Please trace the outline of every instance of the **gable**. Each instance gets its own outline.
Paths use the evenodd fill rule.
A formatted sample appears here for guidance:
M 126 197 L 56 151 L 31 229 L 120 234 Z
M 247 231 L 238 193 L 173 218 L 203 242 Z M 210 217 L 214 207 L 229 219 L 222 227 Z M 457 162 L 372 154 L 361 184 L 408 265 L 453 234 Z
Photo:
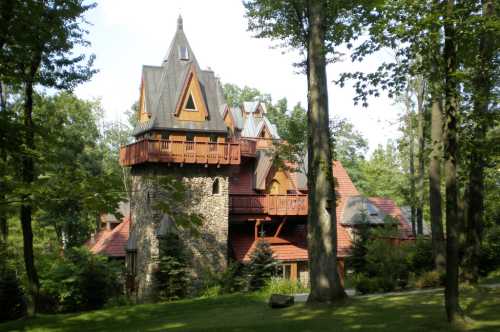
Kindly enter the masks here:
M 194 66 L 191 67 L 187 74 L 179 99 L 178 98 L 175 114 L 179 120 L 186 121 L 197 121 L 201 122 L 207 120 L 208 116 L 208 112 L 197 75 Z

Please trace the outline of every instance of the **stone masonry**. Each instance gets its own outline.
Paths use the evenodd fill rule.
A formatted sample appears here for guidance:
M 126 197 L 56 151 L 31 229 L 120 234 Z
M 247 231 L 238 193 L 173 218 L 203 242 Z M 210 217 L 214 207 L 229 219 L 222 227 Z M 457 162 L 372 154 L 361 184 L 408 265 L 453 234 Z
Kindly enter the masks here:
M 189 165 L 183 167 L 175 166 L 148 165 L 147 167 L 135 166 L 132 170 L 132 187 L 133 191 L 131 203 L 132 227 L 130 232 L 135 236 L 137 248 L 136 269 L 137 297 L 140 302 L 154 297 L 154 286 L 153 273 L 157 265 L 158 257 L 158 240 L 157 236 L 164 214 L 154 208 L 156 202 L 161 198 L 161 194 L 153 182 L 155 176 L 174 175 L 182 180 L 191 193 L 190 200 L 186 205 L 186 211 L 199 213 L 204 217 L 199 236 L 195 236 L 184 230 L 179 230 L 181 237 L 185 242 L 188 253 L 191 259 L 192 275 L 195 287 L 201 283 L 207 274 L 224 270 L 227 265 L 228 243 L 229 187 L 229 170 L 224 168 L 217 168 Z M 213 185 L 217 178 L 219 185 L 219 193 L 212 194 Z

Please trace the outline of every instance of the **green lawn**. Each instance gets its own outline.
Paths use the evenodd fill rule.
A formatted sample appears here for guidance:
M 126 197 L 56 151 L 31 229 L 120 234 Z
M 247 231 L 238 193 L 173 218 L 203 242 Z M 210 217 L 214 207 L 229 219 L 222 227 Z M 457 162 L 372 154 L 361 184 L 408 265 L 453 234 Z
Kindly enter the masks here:
M 444 320 L 443 298 L 442 293 L 390 296 L 386 297 L 378 296 L 349 300 L 341 307 L 321 306 L 311 308 L 301 304 L 285 309 L 278 310 L 269 309 L 262 299 L 257 296 L 234 295 L 216 298 L 187 300 L 171 303 L 140 305 L 115 308 L 80 314 L 62 315 L 42 315 L 34 319 L 0 325 L 0 331 L 116 331 L 120 332 L 131 331 L 268 331 L 276 332 L 311 331 L 381 331 L 385 332 L 398 331 L 500 331 L 500 290 L 480 290 L 468 289 L 463 291 L 462 306 L 472 320 L 465 328 L 451 328 Z

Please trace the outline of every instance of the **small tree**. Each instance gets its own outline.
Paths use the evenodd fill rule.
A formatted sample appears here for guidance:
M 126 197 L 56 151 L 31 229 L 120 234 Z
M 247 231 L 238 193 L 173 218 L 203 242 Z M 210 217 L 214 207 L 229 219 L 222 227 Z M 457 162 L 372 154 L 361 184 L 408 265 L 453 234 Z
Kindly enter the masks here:
M 272 276 L 275 269 L 276 264 L 271 247 L 267 241 L 263 240 L 259 240 L 254 250 L 251 255 L 251 260 L 248 266 L 248 275 L 249 279 L 248 283 L 248 287 L 250 291 L 255 291 L 261 289 L 265 284 Z
M 347 257 L 347 264 L 348 268 L 352 269 L 354 273 L 366 273 L 366 264 L 367 266 L 366 257 L 368 251 L 367 247 L 370 235 L 370 227 L 367 221 L 367 216 L 365 212 L 361 216 L 361 221 L 356 227 L 353 233 L 354 233 L 351 251 L 351 255 Z
M 187 258 L 185 252 L 183 243 L 178 235 L 174 230 L 159 238 L 159 260 L 158 267 L 154 275 L 156 283 L 158 298 L 162 300 L 173 300 L 185 297 L 187 293 L 188 277 L 188 273 Z

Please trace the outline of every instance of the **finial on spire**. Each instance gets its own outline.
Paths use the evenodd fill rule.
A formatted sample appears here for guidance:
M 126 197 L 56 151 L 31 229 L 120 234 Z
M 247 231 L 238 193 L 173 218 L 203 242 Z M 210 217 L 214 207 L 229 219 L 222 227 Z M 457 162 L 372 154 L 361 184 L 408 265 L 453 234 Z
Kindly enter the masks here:
M 181 15 L 179 13 L 179 16 L 177 20 L 177 29 L 179 30 L 183 30 L 183 20 Z

